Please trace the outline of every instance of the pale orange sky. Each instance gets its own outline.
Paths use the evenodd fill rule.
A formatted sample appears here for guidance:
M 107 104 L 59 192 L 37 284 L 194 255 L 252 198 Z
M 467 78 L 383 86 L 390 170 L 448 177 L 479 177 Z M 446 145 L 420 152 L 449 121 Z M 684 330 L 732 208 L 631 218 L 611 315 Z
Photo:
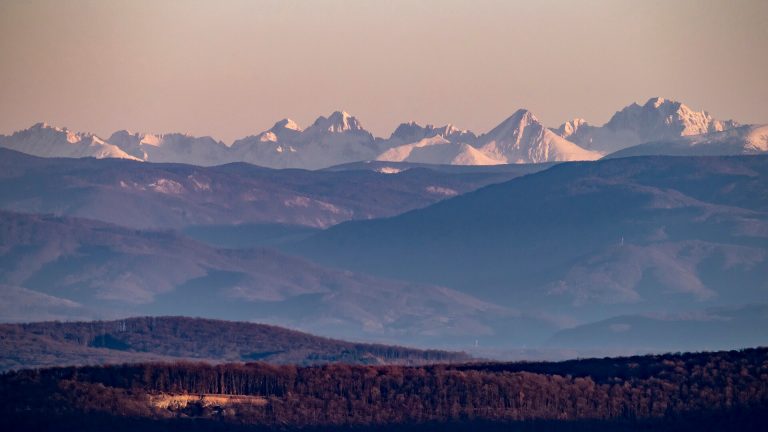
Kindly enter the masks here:
M 678 99 L 697 109 L 706 109 L 719 118 L 732 118 L 745 123 L 768 123 L 768 1 L 617 1 L 456 1 L 442 0 L 322 1 L 196 1 L 186 0 L 72 1 L 0 0 L 0 133 L 9 133 L 41 121 L 107 136 L 117 129 L 151 132 L 181 131 L 228 141 L 269 128 L 277 120 L 289 116 L 305 127 L 319 115 L 343 108 L 354 115 L 377 136 L 388 135 L 402 121 L 439 124 L 450 123 L 479 132 L 487 131 L 521 106 L 530 109 L 550 127 L 576 116 L 601 125 L 620 107 L 655 95 Z

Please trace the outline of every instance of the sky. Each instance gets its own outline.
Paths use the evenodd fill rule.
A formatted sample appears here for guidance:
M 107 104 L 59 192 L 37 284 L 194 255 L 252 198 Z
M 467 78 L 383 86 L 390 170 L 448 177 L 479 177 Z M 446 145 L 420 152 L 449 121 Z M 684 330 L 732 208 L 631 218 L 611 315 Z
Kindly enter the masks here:
M 7 134 L 41 121 L 106 136 L 119 129 L 143 132 L 179 132 L 211 136 L 226 142 L 267 129 L 286 116 L 306 127 L 318 117 L 342 109 L 354 115 L 376 136 L 388 136 L 400 122 L 411 121 L 440 125 L 448 123 L 483 133 L 520 108 L 529 108 L 549 127 L 578 116 L 600 125 L 621 107 L 656 96 L 680 100 L 695 109 L 707 109 L 717 118 L 768 124 L 768 1 L 531 0 L 429 0 L 198 1 L 194 0 L 0 0 L 0 133 Z

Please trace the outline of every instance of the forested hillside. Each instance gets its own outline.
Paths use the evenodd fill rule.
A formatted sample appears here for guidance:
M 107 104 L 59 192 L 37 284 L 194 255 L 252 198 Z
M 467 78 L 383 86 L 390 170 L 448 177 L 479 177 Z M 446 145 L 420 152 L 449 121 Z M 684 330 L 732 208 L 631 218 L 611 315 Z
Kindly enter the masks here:
M 251 323 L 180 317 L 143 317 L 112 321 L 72 322 L 46 322 L 23 324 L 0 324 L 0 370 L 36 367 L 135 362 L 188 360 L 197 359 L 213 362 L 262 361 L 271 363 L 304 365 L 337 362 L 356 364 L 417 364 L 466 361 L 470 358 L 466 354 L 434 350 L 421 350 L 395 346 L 347 342 L 313 335 L 275 326 Z
M 231 428 L 264 427 L 285 430 L 315 427 L 374 427 L 384 430 L 422 426 L 427 430 L 451 423 L 449 428 L 470 430 L 481 426 L 500 431 L 504 425 L 543 430 L 706 430 L 727 425 L 729 430 L 760 430 L 768 419 L 768 348 L 738 351 L 586 360 L 558 363 L 530 363 L 426 366 L 420 367 L 329 365 L 314 367 L 276 366 L 261 363 L 213 365 L 195 363 L 157 364 L 27 370 L 0 376 L 0 415 L 10 420 L 11 428 L 96 429 L 104 422 L 124 429 L 139 425 L 147 431 L 179 427 Z M 91 414 L 85 419 L 77 416 L 84 412 Z

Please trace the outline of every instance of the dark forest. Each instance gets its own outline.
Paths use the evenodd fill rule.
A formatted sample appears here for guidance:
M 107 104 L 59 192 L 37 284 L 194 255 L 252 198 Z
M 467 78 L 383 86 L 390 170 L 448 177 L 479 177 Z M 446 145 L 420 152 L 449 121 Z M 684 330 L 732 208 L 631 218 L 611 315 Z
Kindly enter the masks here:
M 0 376 L 2 414 L 11 430 L 98 430 L 108 427 L 115 430 L 263 430 L 537 430 L 765 430 L 768 419 L 768 348 L 737 351 L 579 360 L 555 363 L 500 363 L 418 366 L 360 366 L 336 364 L 310 367 L 280 366 L 257 363 L 214 365 L 190 362 L 59 368 L 10 372 Z

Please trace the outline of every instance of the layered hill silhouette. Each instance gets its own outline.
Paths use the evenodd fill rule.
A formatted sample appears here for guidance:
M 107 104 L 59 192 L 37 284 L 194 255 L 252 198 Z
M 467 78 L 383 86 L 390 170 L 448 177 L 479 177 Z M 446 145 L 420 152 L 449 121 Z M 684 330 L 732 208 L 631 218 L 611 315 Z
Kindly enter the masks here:
M 711 306 L 728 306 L 765 302 L 768 297 L 768 242 L 765 237 L 768 230 L 768 156 L 735 157 L 642 157 L 562 164 L 541 172 L 488 187 L 392 218 L 342 223 L 286 247 L 290 253 L 297 253 L 325 265 L 416 282 L 444 285 L 498 305 L 543 313 L 582 322 L 625 314 L 694 311 Z
M 472 190 L 546 168 L 548 165 L 523 165 L 480 171 L 452 170 L 447 167 L 431 169 L 404 164 L 394 171 L 383 169 L 335 169 L 322 171 L 274 170 L 241 163 L 215 167 L 201 167 L 177 164 L 158 164 L 112 159 L 101 160 L 93 159 L 41 158 L 0 148 L 0 208 L 17 211 L 85 217 L 137 228 L 181 228 L 194 225 L 274 224 L 324 227 L 352 219 L 366 219 L 394 215 Z
M 548 165 L 510 165 L 483 167 L 424 166 L 405 162 L 355 163 L 321 171 L 273 170 L 240 164 L 209 168 L 118 160 L 37 158 L 4 149 L 2 206 L 19 210 L 79 215 L 129 225 L 129 229 L 88 219 L 2 212 L 0 244 L 0 309 L 4 321 L 112 318 L 141 315 L 183 315 L 260 321 L 308 330 L 335 337 L 454 347 L 537 347 L 564 328 L 625 316 L 695 316 L 707 308 L 767 303 L 765 275 L 768 271 L 766 243 L 766 157 L 640 157 Z M 321 231 L 314 227 L 375 215 L 394 217 L 343 223 Z M 194 241 L 180 232 L 136 230 L 146 226 L 178 229 L 210 245 Z M 369 212 L 338 215 L 329 207 L 312 202 Z M 725 328 L 730 324 L 714 319 L 706 325 Z M 243 194 L 264 197 L 246 201 Z M 472 192 L 460 193 L 508 179 Z M 282 248 L 280 253 L 261 246 Z
M 144 315 L 179 315 L 261 322 L 283 325 L 329 336 L 359 340 L 363 339 L 434 346 L 472 342 L 479 335 L 498 335 L 501 328 L 533 320 L 551 331 L 555 328 L 545 321 L 478 300 L 471 296 L 439 286 L 397 281 L 326 268 L 299 258 L 263 248 L 235 250 L 214 248 L 170 231 L 139 231 L 90 220 L 0 212 L 0 308 L 2 321 L 76 320 Z
M 562 330 L 553 335 L 548 341 L 548 345 L 562 349 L 566 347 L 579 350 L 602 349 L 679 352 L 684 351 L 702 351 L 707 349 L 764 346 L 768 341 L 764 333 L 755 330 L 765 328 L 768 324 L 768 304 L 755 304 L 750 306 L 712 308 L 705 310 L 680 314 L 628 315 L 619 316 Z

